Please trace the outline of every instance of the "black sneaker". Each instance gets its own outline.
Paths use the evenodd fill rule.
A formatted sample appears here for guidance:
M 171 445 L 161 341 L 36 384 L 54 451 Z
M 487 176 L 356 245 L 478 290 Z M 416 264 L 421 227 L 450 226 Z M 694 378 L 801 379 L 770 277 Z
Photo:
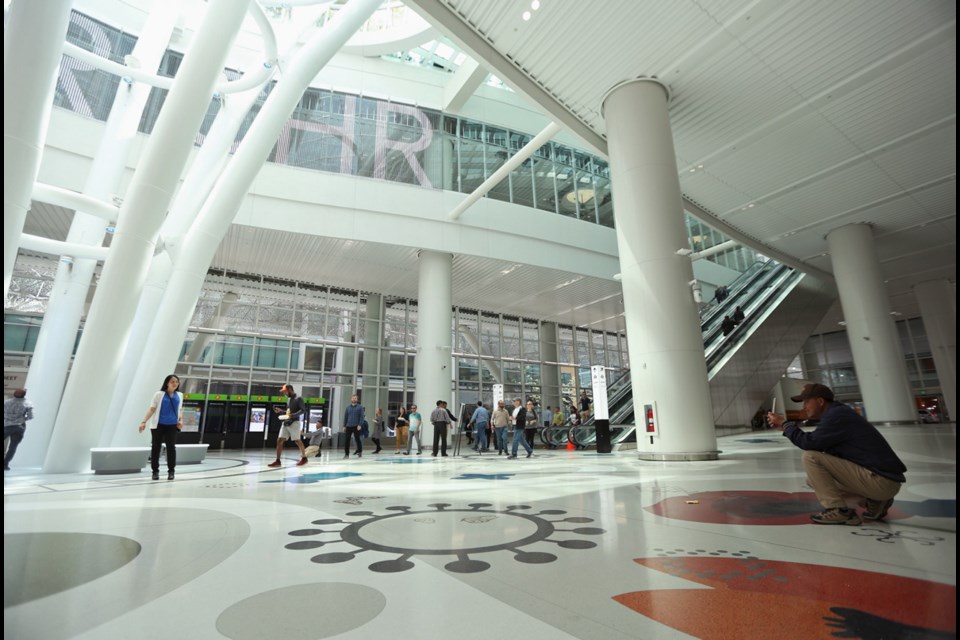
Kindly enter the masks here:
M 156 471 L 152 473 L 152 480 L 157 481 L 160 479 L 159 472 Z
M 170 481 L 174 480 L 175 476 L 174 472 L 172 471 L 170 472 L 169 472 L 167 477 L 168 481 Z

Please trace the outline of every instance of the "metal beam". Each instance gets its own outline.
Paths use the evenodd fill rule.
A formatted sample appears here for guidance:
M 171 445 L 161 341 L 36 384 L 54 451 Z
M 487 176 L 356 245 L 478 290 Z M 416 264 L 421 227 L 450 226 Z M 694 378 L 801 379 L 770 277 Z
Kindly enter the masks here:
M 554 136 L 562 128 L 557 123 L 552 122 L 508 160 L 448 214 L 448 219 L 457 220 L 465 211 L 494 187 Z
M 582 139 L 589 148 L 605 156 L 607 147 L 605 139 L 562 105 L 542 87 L 502 54 L 482 36 L 471 28 L 447 6 L 439 0 L 410 0 L 404 3 L 418 12 L 427 20 L 433 24 L 477 61 L 516 91 L 541 107 L 552 120 L 561 124 L 567 129 Z
M 65 257 L 92 259 L 102 261 L 106 259 L 109 247 L 99 247 L 90 245 L 65 242 L 28 234 L 22 234 L 20 240 L 20 248 Z

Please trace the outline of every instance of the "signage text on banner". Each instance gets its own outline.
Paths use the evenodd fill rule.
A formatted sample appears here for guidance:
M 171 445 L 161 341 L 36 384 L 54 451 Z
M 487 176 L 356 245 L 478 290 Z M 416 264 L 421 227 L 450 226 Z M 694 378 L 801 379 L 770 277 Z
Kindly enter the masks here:
M 591 367 L 591 377 L 593 396 L 593 412 L 595 420 L 609 420 L 609 415 L 607 392 L 607 384 L 604 366 L 595 365 Z

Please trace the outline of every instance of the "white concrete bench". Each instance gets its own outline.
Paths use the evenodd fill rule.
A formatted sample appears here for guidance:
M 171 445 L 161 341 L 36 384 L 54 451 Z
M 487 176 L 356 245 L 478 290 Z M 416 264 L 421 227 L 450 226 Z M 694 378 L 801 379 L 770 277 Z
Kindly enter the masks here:
M 199 464 L 203 462 L 206 456 L 210 444 L 176 444 L 176 461 L 178 466 L 182 464 Z
M 150 453 L 150 447 L 107 447 L 103 448 L 91 448 L 91 469 L 97 474 L 139 473 L 148 464 Z

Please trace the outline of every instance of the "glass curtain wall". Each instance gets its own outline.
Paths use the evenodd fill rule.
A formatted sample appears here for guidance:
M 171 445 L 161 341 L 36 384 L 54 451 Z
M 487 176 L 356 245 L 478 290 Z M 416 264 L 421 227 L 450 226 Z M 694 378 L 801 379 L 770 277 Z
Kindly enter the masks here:
M 314 87 L 307 89 L 281 133 L 267 161 L 308 169 L 367 177 L 437 189 L 472 192 L 532 138 L 530 134 L 413 105 Z M 488 197 L 612 228 L 614 224 L 609 166 L 605 159 L 549 141 L 489 192 Z M 120 78 L 68 56 L 63 56 L 53 105 L 102 121 L 107 118 Z M 118 62 L 134 48 L 135 37 L 81 13 L 73 12 L 67 40 Z M 691 249 L 700 251 L 726 240 L 721 234 L 688 216 Z M 707 258 L 741 272 L 756 260 L 755 252 L 743 246 Z M 154 88 L 140 124 L 140 132 L 151 132 L 167 92 Z M 183 55 L 167 50 L 158 73 L 174 77 Z M 213 98 L 195 144 L 201 145 L 220 107 L 220 100 Z M 264 90 L 238 133 L 238 144 L 271 91 L 272 83 Z M 240 74 L 227 68 L 226 76 L 232 80 Z
M 809 380 L 830 386 L 838 396 L 859 397 L 860 390 L 847 333 L 842 331 L 813 335 L 805 343 L 803 349 L 788 369 L 786 376 Z M 940 384 L 921 317 L 907 320 L 898 320 L 896 324 L 906 362 L 908 379 L 914 394 L 920 396 L 940 394 Z
M 368 317 L 368 294 L 334 287 L 211 270 L 196 306 L 176 367 L 185 393 L 205 395 L 217 401 L 258 396 L 279 396 L 279 385 L 290 381 L 305 398 L 345 398 L 372 388 L 387 389 L 375 400 L 393 419 L 400 405 L 414 402 L 417 307 L 416 301 L 382 295 L 382 319 Z M 575 399 L 581 389 L 590 389 L 590 365 L 605 365 L 610 381 L 620 376 L 627 365 L 624 335 L 541 322 L 531 319 L 455 307 L 452 392 L 456 403 L 472 404 L 481 399 L 489 405 L 494 384 L 503 384 L 505 398 L 530 398 L 540 403 L 544 393 Z M 7 310 L 4 319 L 5 354 L 28 356 L 33 351 L 43 314 Z M 49 288 L 37 283 L 52 281 L 52 270 L 44 276 L 19 266 L 14 278 L 15 291 L 35 290 L 49 294 Z M 543 389 L 544 380 L 559 380 L 559 389 Z M 556 339 L 556 359 L 541 352 L 542 344 L 550 352 Z M 543 377 L 547 366 L 555 369 L 559 375 Z

